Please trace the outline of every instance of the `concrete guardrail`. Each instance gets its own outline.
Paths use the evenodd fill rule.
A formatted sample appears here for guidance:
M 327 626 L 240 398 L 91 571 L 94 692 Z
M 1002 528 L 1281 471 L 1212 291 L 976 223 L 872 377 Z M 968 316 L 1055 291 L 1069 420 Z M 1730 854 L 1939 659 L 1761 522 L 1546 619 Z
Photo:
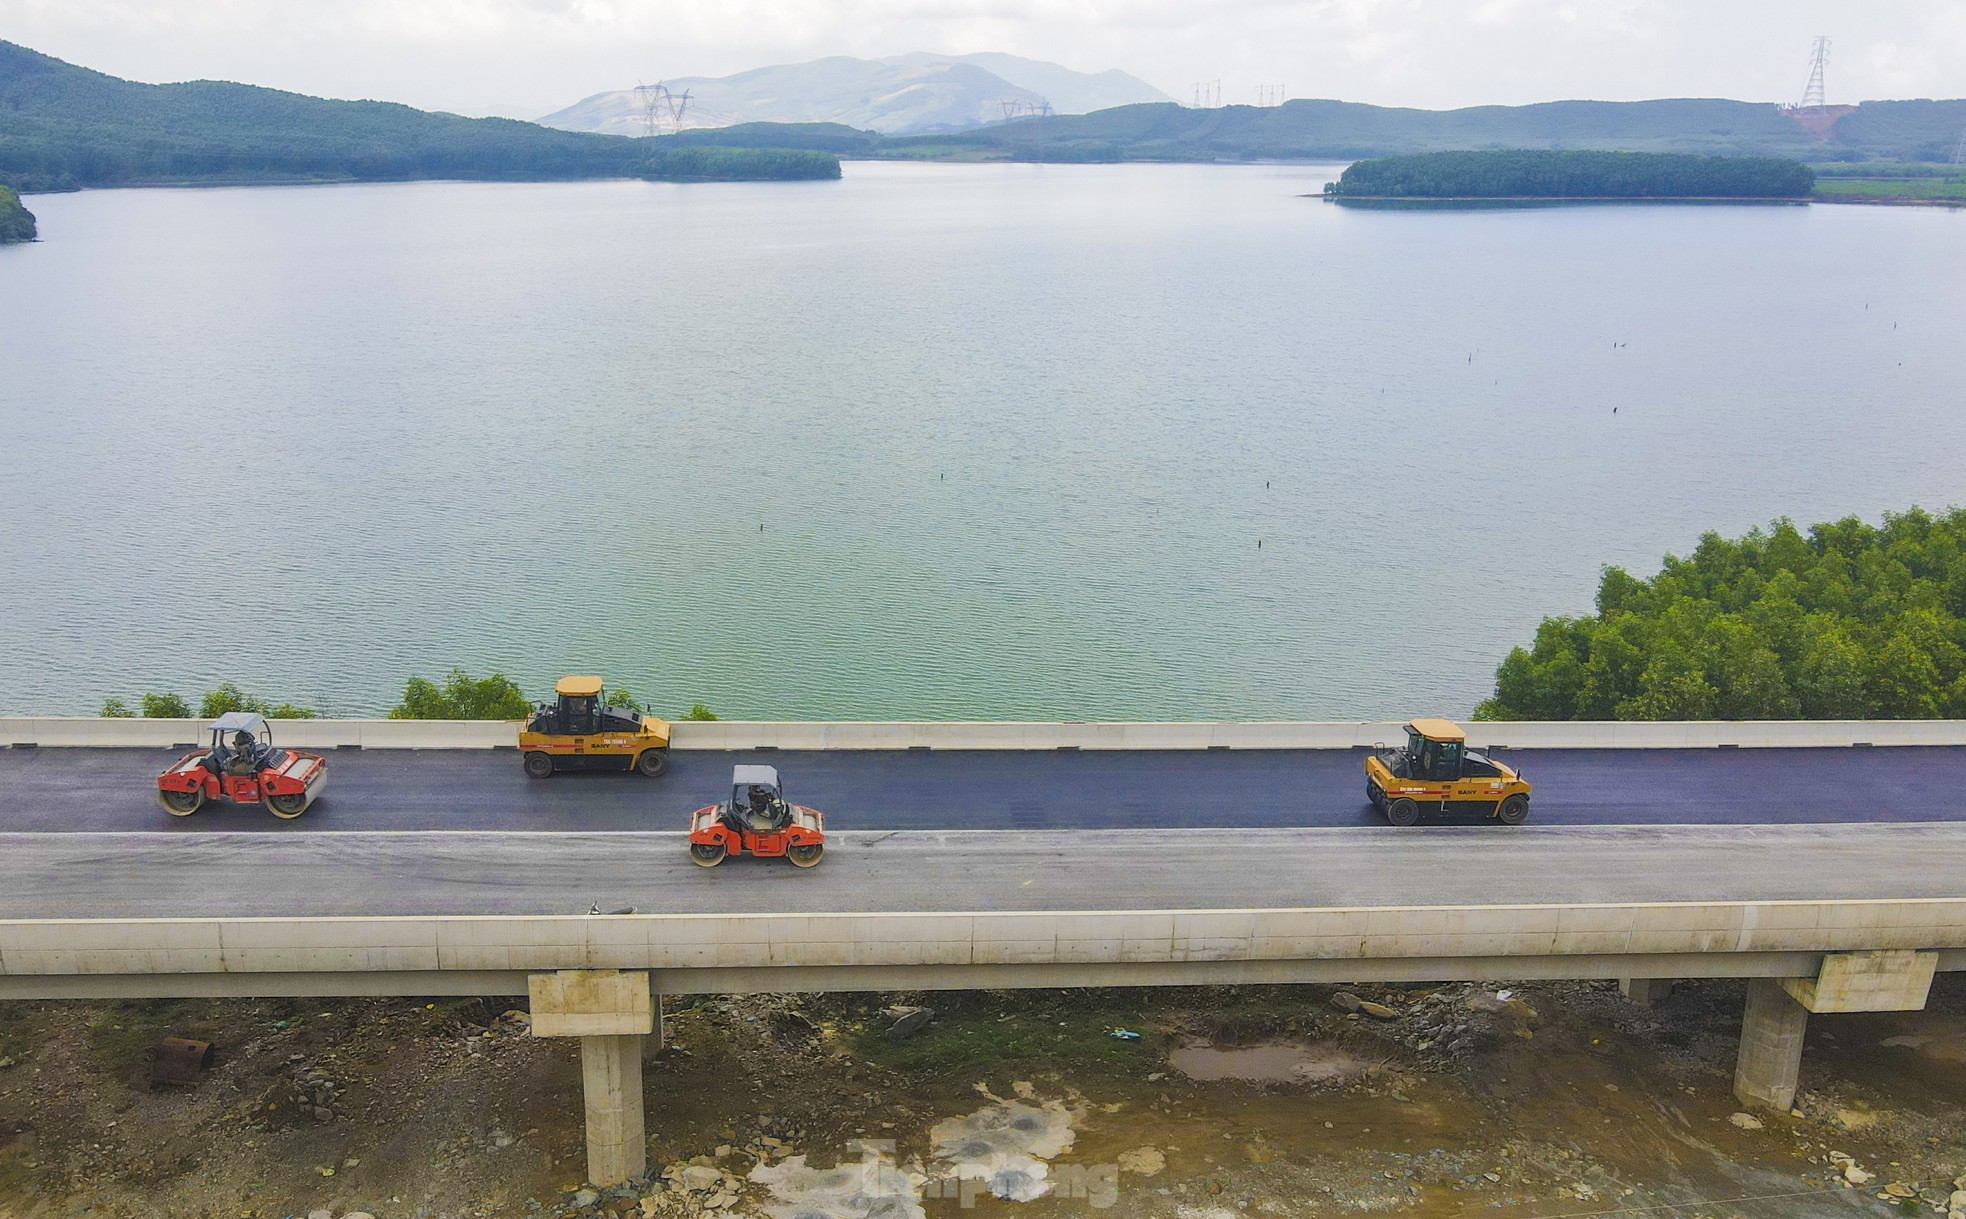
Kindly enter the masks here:
M 1353 749 L 1403 739 L 1402 725 L 1395 722 L 800 722 L 686 721 L 673 724 L 673 746 L 680 750 L 737 750 L 763 748 L 794 750 L 1040 750 Z M 1877 746 L 1966 746 L 1966 720 L 1906 721 L 1576 722 L 1466 723 L 1470 742 L 1479 748 L 1771 748 Z M 275 721 L 275 741 L 300 748 L 484 749 L 516 746 L 517 724 L 512 722 L 384 720 Z M 203 741 L 203 720 L 52 718 L 0 718 L 0 746 L 164 748 Z

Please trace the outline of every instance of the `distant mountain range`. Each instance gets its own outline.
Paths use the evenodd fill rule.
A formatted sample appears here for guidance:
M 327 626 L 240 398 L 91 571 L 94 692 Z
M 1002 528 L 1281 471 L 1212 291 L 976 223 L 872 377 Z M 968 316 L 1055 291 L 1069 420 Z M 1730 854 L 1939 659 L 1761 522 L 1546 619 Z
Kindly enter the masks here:
M 722 128 L 750 122 L 831 122 L 888 135 L 956 132 L 970 129 L 1048 104 L 1055 114 L 1081 114 L 1123 105 L 1173 100 L 1151 85 L 1117 69 L 1088 75 L 1051 63 L 996 53 L 947 56 L 920 52 L 874 60 L 838 56 L 797 64 L 770 66 L 719 78 L 685 77 L 662 82 L 673 96 L 691 95 L 679 124 L 682 129 Z M 631 88 L 597 94 L 538 120 L 542 125 L 566 130 L 640 136 L 647 132 L 644 95 Z M 665 110 L 661 130 L 672 132 L 679 126 Z

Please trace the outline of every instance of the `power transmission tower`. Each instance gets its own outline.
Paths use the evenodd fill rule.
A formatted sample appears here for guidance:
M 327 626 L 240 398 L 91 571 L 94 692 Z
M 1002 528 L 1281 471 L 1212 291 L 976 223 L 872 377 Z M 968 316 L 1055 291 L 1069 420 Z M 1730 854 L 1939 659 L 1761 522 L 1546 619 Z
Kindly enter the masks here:
M 1208 82 L 1196 82 L 1193 86 L 1194 97 L 1193 108 L 1215 108 L 1220 107 L 1221 81 L 1219 79 Z
M 1797 110 L 1821 112 L 1826 106 L 1825 76 L 1831 41 L 1829 36 L 1820 36 L 1813 43 L 1810 75 Z
M 665 108 L 661 98 L 662 87 L 659 83 L 655 86 L 638 84 L 634 91 L 637 103 L 643 114 L 644 138 L 652 138 L 657 134 L 659 116 Z
M 1963 128 L 1951 155 L 1950 162 L 1955 165 L 1966 165 L 1966 128 Z
M 691 96 L 687 88 L 680 96 L 674 95 L 662 82 L 651 86 L 638 84 L 634 91 L 638 105 L 642 112 L 645 138 L 652 138 L 663 133 L 665 123 L 670 134 L 681 132 L 682 120 L 687 111 Z

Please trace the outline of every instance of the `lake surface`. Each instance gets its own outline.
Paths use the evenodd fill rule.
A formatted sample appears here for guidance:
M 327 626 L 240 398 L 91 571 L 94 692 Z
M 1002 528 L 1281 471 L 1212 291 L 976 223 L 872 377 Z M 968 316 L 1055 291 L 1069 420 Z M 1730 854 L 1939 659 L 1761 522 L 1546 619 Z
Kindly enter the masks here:
M 1414 213 L 1340 209 L 1310 197 L 1337 167 L 848 165 L 843 182 L 786 184 L 427 184 L 95 193 L 31 198 L 45 240 L 0 255 L 0 713 L 90 713 L 106 695 L 200 691 L 224 678 L 340 716 L 385 711 L 410 675 L 501 668 L 541 698 L 562 671 L 600 671 L 672 713 L 700 699 L 728 718 L 1368 718 L 1467 713 L 1543 614 L 1589 611 L 1601 563 L 1649 574 L 1705 531 L 1965 502 L 1966 212 L 1858 207 L 1617 207 Z

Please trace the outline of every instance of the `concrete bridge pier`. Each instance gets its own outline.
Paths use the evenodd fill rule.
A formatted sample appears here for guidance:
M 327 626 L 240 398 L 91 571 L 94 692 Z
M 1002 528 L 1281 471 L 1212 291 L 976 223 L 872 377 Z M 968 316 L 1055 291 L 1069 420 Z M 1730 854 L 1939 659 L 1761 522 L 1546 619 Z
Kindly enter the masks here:
M 528 975 L 533 1035 L 543 1037 L 579 1036 L 581 1043 L 589 1180 L 598 1185 L 612 1185 L 643 1175 L 647 1167 L 642 1071 L 645 1044 L 657 1025 L 648 971 L 569 970 Z
M 1675 979 L 1665 978 L 1646 978 L 1626 977 L 1620 979 L 1620 993 L 1627 1000 L 1643 1007 L 1651 1007 L 1665 1000 L 1670 995 Z
M 1785 1111 L 1793 1106 L 1809 1014 L 1813 1013 L 1923 1010 L 1937 964 L 1937 953 L 1927 951 L 1883 950 L 1825 954 L 1817 977 L 1750 980 L 1735 1078 L 1735 1093 L 1741 1102 Z

